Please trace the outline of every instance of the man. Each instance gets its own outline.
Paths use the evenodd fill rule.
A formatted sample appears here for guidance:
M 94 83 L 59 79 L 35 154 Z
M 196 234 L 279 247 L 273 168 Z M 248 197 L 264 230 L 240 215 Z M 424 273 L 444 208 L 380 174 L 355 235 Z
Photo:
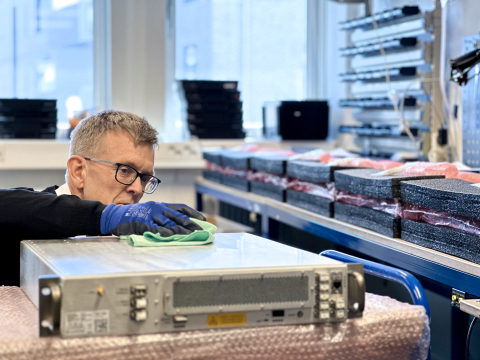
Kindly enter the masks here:
M 157 145 L 157 133 L 146 120 L 129 113 L 109 110 L 91 116 L 81 121 L 71 135 L 70 157 L 67 162 L 66 185 L 49 187 L 41 192 L 36 192 L 32 189 L 22 188 L 0 190 L 0 228 L 2 232 L 3 255 L 8 257 L 0 262 L 0 285 L 18 285 L 19 281 L 18 270 L 19 240 L 30 239 L 62 238 L 80 235 L 122 234 L 142 234 L 146 231 L 161 233 L 164 237 L 179 233 L 185 234 L 202 229 L 189 218 L 205 219 L 200 213 L 184 205 L 149 202 L 138 204 L 144 193 L 152 193 L 161 181 L 154 176 L 154 151 Z M 7 258 L 14 258 L 13 264 L 8 264 Z

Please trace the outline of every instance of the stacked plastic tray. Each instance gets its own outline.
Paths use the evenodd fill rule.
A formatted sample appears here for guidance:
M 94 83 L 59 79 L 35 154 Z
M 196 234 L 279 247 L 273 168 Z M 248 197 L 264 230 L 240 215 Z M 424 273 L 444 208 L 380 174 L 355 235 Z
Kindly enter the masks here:
M 7 139 L 55 139 L 57 118 L 56 100 L 24 99 L 0 99 L 0 138 Z
M 216 81 L 184 80 L 182 83 L 187 103 L 187 115 L 188 127 L 192 136 L 197 136 L 198 138 L 221 139 L 233 138 L 237 139 L 246 137 L 243 131 L 242 112 L 242 103 L 240 100 L 240 93 L 237 89 L 238 85 L 238 81 Z

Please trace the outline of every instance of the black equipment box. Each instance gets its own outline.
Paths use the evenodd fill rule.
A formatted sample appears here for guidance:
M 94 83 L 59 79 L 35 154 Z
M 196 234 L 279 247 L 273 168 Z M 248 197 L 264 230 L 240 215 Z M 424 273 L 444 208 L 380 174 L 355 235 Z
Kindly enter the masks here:
M 56 100 L 30 99 L 0 99 L 0 138 L 7 139 L 55 139 L 57 118 Z
M 329 109 L 327 101 L 281 101 L 273 110 L 274 113 L 272 117 L 268 112 L 273 112 L 264 105 L 263 112 L 263 122 L 264 134 L 266 137 L 278 135 L 285 140 L 322 140 L 326 139 L 328 135 L 329 117 Z

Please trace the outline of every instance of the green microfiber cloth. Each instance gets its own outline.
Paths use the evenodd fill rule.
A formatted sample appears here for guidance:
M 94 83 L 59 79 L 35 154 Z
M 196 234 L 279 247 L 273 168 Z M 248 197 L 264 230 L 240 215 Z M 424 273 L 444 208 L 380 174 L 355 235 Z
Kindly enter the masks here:
M 120 237 L 123 240 L 129 240 L 132 245 L 136 247 L 150 247 L 181 246 L 204 245 L 212 243 L 214 241 L 214 237 L 217 227 L 210 223 L 192 218 L 190 219 L 202 227 L 203 230 L 197 230 L 190 234 L 186 235 L 182 235 L 178 234 L 167 237 L 161 237 L 159 233 L 155 234 L 151 232 L 146 232 L 142 235 L 124 235 Z

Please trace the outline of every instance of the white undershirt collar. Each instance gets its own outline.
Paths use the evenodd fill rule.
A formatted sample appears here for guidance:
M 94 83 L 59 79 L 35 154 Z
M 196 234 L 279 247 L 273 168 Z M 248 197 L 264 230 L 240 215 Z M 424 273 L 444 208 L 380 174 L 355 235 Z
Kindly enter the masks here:
M 70 190 L 68 184 L 65 183 L 57 189 L 55 191 L 57 195 L 72 195 Z

